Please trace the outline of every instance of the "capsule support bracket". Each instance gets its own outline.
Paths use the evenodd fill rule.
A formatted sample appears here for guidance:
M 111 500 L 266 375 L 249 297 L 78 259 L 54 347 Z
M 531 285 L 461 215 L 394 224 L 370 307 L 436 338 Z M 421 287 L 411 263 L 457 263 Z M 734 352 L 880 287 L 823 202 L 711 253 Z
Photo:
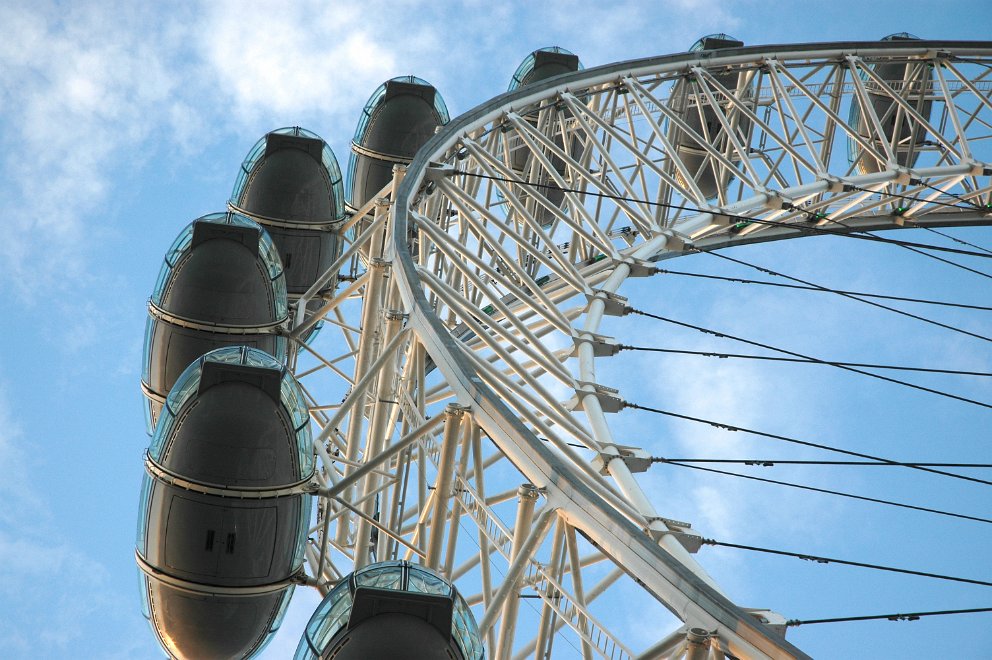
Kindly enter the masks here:
M 564 403 L 567 409 L 571 410 L 575 410 L 579 408 L 583 399 L 588 396 L 592 396 L 596 397 L 603 412 L 608 413 L 612 413 L 619 412 L 623 407 L 623 400 L 614 395 L 618 393 L 617 389 L 594 383 L 583 381 L 576 381 L 576 395 Z
M 573 355 L 577 355 L 580 345 L 584 343 L 592 345 L 593 350 L 593 357 L 608 357 L 617 354 L 620 350 L 619 345 L 614 338 L 595 333 L 585 332 L 574 333 L 572 337 L 575 348 Z
M 602 452 L 592 459 L 592 465 L 599 470 L 600 474 L 607 475 L 609 463 L 614 460 L 622 460 L 631 473 L 645 472 L 652 464 L 651 456 L 647 452 L 640 448 L 615 444 L 607 445 L 607 449 L 613 448 L 616 452 Z M 668 522 L 676 522 L 666 519 L 662 519 Z
M 626 315 L 628 298 L 624 296 L 608 291 L 601 289 L 594 289 L 592 293 L 587 293 L 586 297 L 589 304 L 596 300 L 601 300 L 604 305 L 603 314 L 607 316 L 621 316 Z

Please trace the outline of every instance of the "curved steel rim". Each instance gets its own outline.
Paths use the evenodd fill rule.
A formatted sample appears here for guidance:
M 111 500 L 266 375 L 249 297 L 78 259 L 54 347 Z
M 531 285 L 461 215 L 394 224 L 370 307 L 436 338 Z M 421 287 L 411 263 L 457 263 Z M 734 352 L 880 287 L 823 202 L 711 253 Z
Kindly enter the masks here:
M 432 311 L 419 284 L 415 263 L 407 245 L 409 213 L 422 189 L 426 173 L 435 158 L 439 160 L 472 128 L 486 125 L 511 109 L 528 105 L 573 88 L 582 89 L 638 76 L 682 71 L 698 65 L 740 64 L 778 57 L 793 59 L 883 55 L 931 56 L 950 49 L 957 54 L 987 54 L 992 48 L 992 42 L 917 41 L 913 42 L 851 42 L 755 47 L 673 55 L 616 63 L 563 76 L 498 96 L 449 123 L 417 153 L 400 185 L 394 207 L 393 242 L 397 264 L 397 285 L 410 312 L 410 322 L 463 404 L 470 401 L 480 425 L 526 477 L 542 486 L 553 485 L 548 500 L 571 500 L 573 505 L 561 511 L 606 554 L 624 553 L 620 564 L 653 594 L 651 583 L 668 582 L 684 597 L 663 601 L 681 620 L 720 626 L 746 645 L 739 650 L 777 657 L 809 657 L 747 614 L 689 570 L 643 533 L 632 521 L 617 516 L 617 511 L 578 479 L 571 478 L 574 469 L 557 459 L 484 383 L 472 366 L 461 357 L 453 339 Z

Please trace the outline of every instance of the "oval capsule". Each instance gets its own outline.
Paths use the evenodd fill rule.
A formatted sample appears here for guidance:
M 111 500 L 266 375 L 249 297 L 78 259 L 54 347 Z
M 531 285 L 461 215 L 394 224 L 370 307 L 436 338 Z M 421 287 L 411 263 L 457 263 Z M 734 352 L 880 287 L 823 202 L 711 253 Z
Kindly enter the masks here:
M 397 164 L 408 165 L 420 147 L 433 136 L 437 127 L 449 121 L 448 111 L 439 92 L 428 81 L 412 76 L 403 76 L 386 81 L 373 93 L 364 107 L 353 139 L 348 171 L 349 205 L 352 213 L 360 209 L 393 179 L 392 167 Z
M 720 111 L 719 115 L 696 77 L 691 75 L 676 82 L 672 89 L 669 105 L 689 130 L 684 129 L 673 121 L 669 122 L 669 139 L 682 166 L 670 165 L 669 170 L 686 189 L 686 197 L 700 202 L 717 197 L 728 188 L 734 171 L 713 155 L 713 151 L 725 156 L 731 163 L 740 162 L 740 155 L 732 144 L 731 133 L 743 144 L 747 146 L 751 123 L 750 119 L 722 94 L 711 89 Z M 715 80 L 736 98 L 751 102 L 753 88 L 741 72 L 715 73 Z M 744 43 L 726 34 L 720 33 L 702 37 L 690 47 L 689 53 L 742 47 Z M 728 132 L 720 116 L 726 120 L 732 132 Z
M 287 320 L 288 308 L 286 288 L 281 261 L 270 237 L 257 223 L 240 214 L 230 212 L 207 215 L 195 220 L 182 231 L 167 253 L 148 306 L 149 314 L 146 327 L 142 376 L 142 388 L 147 399 L 146 418 L 148 434 L 152 433 L 165 398 L 184 369 L 203 354 L 220 347 L 238 345 L 255 347 L 280 357 L 285 353 L 285 339 L 274 333 Z
M 325 597 L 311 618 L 297 648 L 294 660 L 389 660 L 414 657 L 424 660 L 482 660 L 483 647 L 475 619 L 468 605 L 452 584 L 426 567 L 404 561 L 389 561 L 369 565 L 347 576 Z
M 310 489 L 314 468 L 308 410 L 296 381 L 278 361 L 260 350 L 244 347 L 229 347 L 213 351 L 196 360 L 181 375 L 167 399 L 145 462 L 146 472 L 141 495 L 136 557 L 140 572 L 144 612 L 164 650 L 175 658 L 246 658 L 259 651 L 278 628 L 294 587 L 294 578 L 302 572 L 303 550 L 311 509 Z
M 913 167 L 926 141 L 926 129 L 914 120 L 903 106 L 896 101 L 893 95 L 897 95 L 925 120 L 929 121 L 933 103 L 932 96 L 933 71 L 929 64 L 921 62 L 908 62 L 878 61 L 870 65 L 871 72 L 883 81 L 883 85 L 862 70 L 860 76 L 871 111 L 877 119 L 882 132 L 881 137 L 873 120 L 867 116 L 858 101 L 852 101 L 849 122 L 854 131 L 866 141 L 872 143 L 877 153 L 886 154 L 886 144 L 893 153 L 897 164 L 904 167 Z M 856 140 L 848 136 L 849 161 L 863 174 L 880 172 L 887 164 L 866 151 Z M 881 41 L 914 41 L 920 38 L 905 32 L 885 36 Z
M 336 157 L 325 141 L 313 132 L 298 127 L 276 129 L 262 137 L 250 151 L 241 165 L 229 204 L 232 209 L 249 217 L 265 228 L 277 247 L 285 273 L 287 293 L 291 301 L 297 299 L 314 285 L 341 254 L 341 240 L 336 228 L 345 218 L 343 181 Z M 321 283 L 318 293 L 333 290 L 336 283 L 336 273 Z
M 519 136 L 514 132 L 506 141 L 509 166 L 533 187 L 521 196 L 527 206 L 527 212 L 533 215 L 542 228 L 550 226 L 555 220 L 555 213 L 542 203 L 527 200 L 536 192 L 545 197 L 552 206 L 560 208 L 564 200 L 565 193 L 555 179 Z M 511 79 L 508 92 L 557 76 L 583 69 L 579 57 L 562 47 L 552 46 L 533 51 L 520 63 Z M 562 107 L 546 109 L 537 116 L 524 118 L 537 128 L 542 122 L 551 126 L 549 133 L 556 148 L 569 155 L 573 160 L 580 161 L 585 145 L 571 131 L 570 111 Z M 563 179 L 567 179 L 567 165 L 564 159 L 550 149 L 542 148 L 542 155 L 546 157 L 557 174 Z

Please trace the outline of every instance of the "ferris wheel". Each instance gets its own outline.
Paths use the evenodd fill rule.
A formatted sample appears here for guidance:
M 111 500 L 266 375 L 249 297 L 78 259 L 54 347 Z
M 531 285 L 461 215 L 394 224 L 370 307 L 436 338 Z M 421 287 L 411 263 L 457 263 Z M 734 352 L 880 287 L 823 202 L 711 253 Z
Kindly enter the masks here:
M 807 658 L 784 636 L 787 618 L 773 609 L 745 609 L 734 603 L 696 558 L 704 534 L 651 500 L 640 480 L 657 458 L 618 432 L 617 412 L 638 406 L 628 390 L 600 376 L 624 346 L 607 332 L 639 308 L 623 294 L 631 279 L 653 276 L 663 261 L 754 243 L 823 235 L 886 242 L 875 230 L 992 225 L 992 44 L 892 38 L 882 42 L 746 47 L 726 35 L 712 35 L 684 53 L 581 70 L 575 57 L 560 49 L 539 51 L 519 70 L 508 92 L 449 122 L 440 97 L 425 97 L 420 79 L 401 79 L 372 100 L 413 92 L 433 110 L 437 132 L 421 149 L 391 156 L 358 138 L 377 118 L 362 119 L 351 169 L 369 194 L 351 200 L 350 217 L 330 210 L 321 227 L 341 242 L 320 278 L 290 294 L 289 325 L 274 333 L 290 341 L 288 366 L 308 414 L 316 467 L 273 497 L 315 496 L 317 517 L 307 523 L 302 552 L 306 571 L 290 581 L 315 587 L 327 596 L 307 630 L 298 657 L 318 657 L 369 641 L 349 619 L 405 614 L 436 626 L 440 616 L 452 640 L 444 658 Z M 659 602 L 681 623 L 636 649 L 624 632 L 631 611 L 616 604 Z M 541 65 L 574 71 L 540 81 L 526 76 Z M 231 206 L 265 226 L 266 214 Z M 389 591 L 419 594 L 402 605 Z

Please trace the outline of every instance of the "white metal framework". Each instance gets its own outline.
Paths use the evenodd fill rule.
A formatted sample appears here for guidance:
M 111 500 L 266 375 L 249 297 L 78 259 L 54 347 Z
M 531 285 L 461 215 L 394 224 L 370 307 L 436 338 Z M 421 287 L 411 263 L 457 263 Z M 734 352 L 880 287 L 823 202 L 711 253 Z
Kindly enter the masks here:
M 634 474 L 647 468 L 641 449 L 624 446 L 611 430 L 610 417 L 624 405 L 620 394 L 597 381 L 597 364 L 617 351 L 615 341 L 599 333 L 604 317 L 625 312 L 620 289 L 626 279 L 650 274 L 655 260 L 741 243 L 909 226 L 988 225 L 992 188 L 992 44 L 907 42 L 782 46 L 690 53 L 599 67 L 506 94 L 451 122 L 386 189 L 348 222 L 349 248 L 329 272 L 351 271 L 319 311 L 326 328 L 315 346 L 304 346 L 294 369 L 312 403 L 322 496 L 307 552 L 312 581 L 323 587 L 369 562 L 398 558 L 416 559 L 452 578 L 475 607 L 489 658 L 547 657 L 570 651 L 586 658 L 807 657 L 782 637 L 782 618 L 770 611 L 744 611 L 729 600 L 691 555 L 700 541 L 688 524 L 669 519 L 649 501 Z M 631 649 L 618 629 L 610 595 L 635 589 L 661 602 L 685 624 L 647 649 Z M 555 641 L 561 628 L 572 629 L 575 651 Z M 715 181 L 716 197 L 706 200 L 702 181 Z M 313 320 L 300 323 L 293 335 L 305 337 Z

